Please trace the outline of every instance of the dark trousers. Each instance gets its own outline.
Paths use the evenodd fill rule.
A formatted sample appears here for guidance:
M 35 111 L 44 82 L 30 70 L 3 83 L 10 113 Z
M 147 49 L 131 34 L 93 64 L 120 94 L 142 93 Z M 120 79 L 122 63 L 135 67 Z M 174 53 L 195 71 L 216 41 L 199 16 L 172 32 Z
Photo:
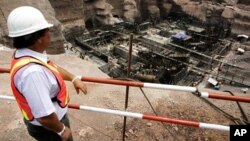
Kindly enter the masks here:
M 38 141 L 61 141 L 61 137 L 56 133 L 52 131 L 48 130 L 45 128 L 41 126 L 37 126 L 32 124 L 28 121 L 24 119 L 24 122 L 27 127 L 27 128 L 29 135 L 36 139 Z M 61 120 L 62 123 L 64 123 L 64 125 L 70 128 L 70 125 L 69 120 L 67 114 L 65 114 L 65 115 Z M 71 138 L 66 141 L 73 141 L 73 137 L 71 137 Z

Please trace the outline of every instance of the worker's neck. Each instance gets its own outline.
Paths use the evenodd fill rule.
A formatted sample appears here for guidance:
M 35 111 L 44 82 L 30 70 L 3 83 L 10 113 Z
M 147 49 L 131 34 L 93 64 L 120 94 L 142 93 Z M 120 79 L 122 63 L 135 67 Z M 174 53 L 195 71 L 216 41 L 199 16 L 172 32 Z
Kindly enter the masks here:
M 45 51 L 45 47 L 35 44 L 34 45 L 29 47 L 29 49 L 30 49 L 36 52 L 43 53 Z

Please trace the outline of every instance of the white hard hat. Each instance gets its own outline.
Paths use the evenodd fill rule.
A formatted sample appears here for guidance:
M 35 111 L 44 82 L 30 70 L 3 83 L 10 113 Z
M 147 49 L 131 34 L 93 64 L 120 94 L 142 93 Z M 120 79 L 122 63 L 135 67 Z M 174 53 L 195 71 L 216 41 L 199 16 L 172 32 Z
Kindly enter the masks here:
M 15 9 L 9 14 L 7 22 L 9 33 L 9 37 L 18 37 L 30 34 L 43 29 L 49 28 L 53 26 L 53 24 L 48 23 L 41 12 L 37 9 L 33 7 L 27 6 L 23 6 Z

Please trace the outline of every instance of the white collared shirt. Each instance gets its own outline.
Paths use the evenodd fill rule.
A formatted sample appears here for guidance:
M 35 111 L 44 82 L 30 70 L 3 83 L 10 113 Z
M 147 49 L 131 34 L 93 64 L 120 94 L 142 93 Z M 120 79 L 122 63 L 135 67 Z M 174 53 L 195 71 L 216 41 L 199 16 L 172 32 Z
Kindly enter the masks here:
M 26 99 L 33 115 L 35 119 L 31 121 L 32 124 L 41 126 L 41 125 L 36 119 L 42 117 L 47 116 L 53 113 L 54 111 L 57 115 L 59 120 L 61 120 L 64 115 L 66 114 L 67 110 L 67 108 L 61 108 L 58 104 L 57 102 L 52 102 L 51 99 L 52 98 L 56 96 L 60 89 L 59 88 L 56 78 L 50 70 L 45 67 L 44 66 L 33 63 L 30 64 L 18 70 L 14 77 L 14 81 L 15 85 L 19 91 Z M 36 52 L 26 48 L 22 49 L 18 49 L 15 54 L 15 57 L 18 58 L 25 56 L 30 56 L 35 58 L 43 62 L 47 63 L 48 59 L 46 52 L 42 53 Z

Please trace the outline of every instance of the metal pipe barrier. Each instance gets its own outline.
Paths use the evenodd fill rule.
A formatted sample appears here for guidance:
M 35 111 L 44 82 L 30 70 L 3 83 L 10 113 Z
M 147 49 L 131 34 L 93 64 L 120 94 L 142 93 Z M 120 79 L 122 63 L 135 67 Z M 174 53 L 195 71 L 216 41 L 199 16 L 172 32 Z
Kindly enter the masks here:
M 139 82 L 127 81 L 110 79 L 106 78 L 102 78 L 86 77 L 85 76 L 80 79 L 83 81 L 91 82 L 108 84 L 119 85 L 129 86 L 138 87 L 150 88 L 159 89 L 165 89 L 170 90 L 183 91 L 197 93 L 198 96 L 206 98 L 218 99 L 223 100 L 236 101 L 250 103 L 250 97 L 236 96 L 226 95 L 219 92 L 199 92 L 197 88 L 195 87 L 183 86 L 171 85 L 163 84 L 147 83 Z
M 81 77 L 82 82 L 83 81 L 90 82 L 107 84 L 120 85 L 126 86 L 141 87 L 148 88 L 161 89 L 174 90 L 179 91 L 183 91 L 197 93 L 197 97 L 198 96 L 206 98 L 216 99 L 232 101 L 236 101 L 250 103 L 250 97 L 236 96 L 226 95 L 222 93 L 218 92 L 199 92 L 197 88 L 196 87 L 184 86 L 171 85 L 163 84 L 148 83 L 138 82 L 129 81 L 117 80 L 106 78 L 101 78 L 89 77 L 83 76 L 85 77 Z M 9 73 L 9 69 L 1 68 L 0 69 L 0 73 Z
M 0 73 L 10 73 L 10 69 L 4 68 L 0 68 Z
M 225 131 L 229 132 L 230 131 L 230 127 L 228 126 L 215 124 L 207 123 L 192 121 L 185 120 L 172 118 L 156 116 L 143 114 L 139 113 L 129 112 L 117 110 L 107 109 L 94 107 L 86 106 L 75 104 L 69 104 L 68 107 L 72 109 L 74 109 L 90 111 L 109 114 L 115 115 L 128 117 L 154 121 L 163 122 L 169 123 L 176 124 L 193 127 L 200 128 L 210 129 L 215 130 Z M 12 96 L 0 95 L 0 99 L 9 100 L 14 100 L 16 99 Z

